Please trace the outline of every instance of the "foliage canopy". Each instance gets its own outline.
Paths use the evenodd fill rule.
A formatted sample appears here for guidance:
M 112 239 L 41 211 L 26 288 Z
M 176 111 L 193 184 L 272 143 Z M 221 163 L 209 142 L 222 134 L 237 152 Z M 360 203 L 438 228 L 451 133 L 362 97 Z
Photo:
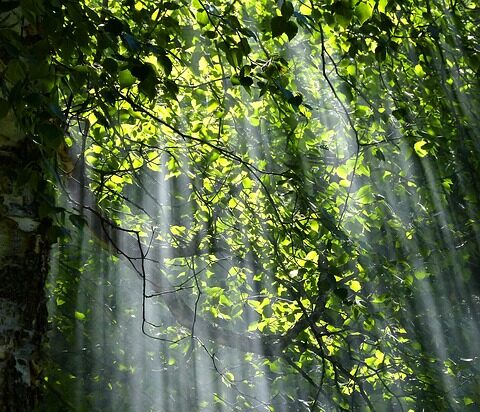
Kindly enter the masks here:
M 473 1 L 324 0 L 320 1 L 113 1 L 21 0 L 1 3 L 2 71 L 0 113 L 4 118 L 12 107 L 21 126 L 40 148 L 44 168 L 51 171 L 51 187 L 43 193 L 41 212 L 52 220 L 51 239 L 59 238 L 60 265 L 50 287 L 58 310 L 54 319 L 57 333 L 63 333 L 67 342 L 77 336 L 74 331 L 94 319 L 93 303 L 74 299 L 81 278 L 94 274 L 90 292 L 106 280 L 97 274 L 106 271 L 95 246 L 103 243 L 109 254 L 127 259 L 142 281 L 143 333 L 173 344 L 185 352 L 206 351 L 214 363 L 220 346 L 241 350 L 245 363 L 264 365 L 251 376 L 222 371 L 223 385 L 238 387 L 238 394 L 228 402 L 217 397 L 213 401 L 236 410 L 425 410 L 464 410 L 479 407 L 479 353 L 470 340 L 478 338 L 479 200 L 479 46 L 479 8 Z M 84 178 L 73 173 L 75 183 L 92 194 L 93 203 L 84 203 L 72 192 L 63 206 L 55 199 L 70 179 L 57 173 L 73 171 L 58 152 L 65 146 L 78 156 Z M 50 391 L 69 393 L 69 372 L 53 365 L 48 374 Z M 259 404 L 248 395 L 257 378 L 266 374 L 271 386 L 271 399 Z M 36 185 L 39 177 L 33 167 L 25 171 L 25 185 Z M 105 390 L 113 383 L 90 376 L 93 390 Z M 86 246 L 84 226 L 90 226 L 98 240 Z M 8 25 L 15 17 L 26 22 L 21 33 Z M 456 335 L 448 346 L 441 340 Z

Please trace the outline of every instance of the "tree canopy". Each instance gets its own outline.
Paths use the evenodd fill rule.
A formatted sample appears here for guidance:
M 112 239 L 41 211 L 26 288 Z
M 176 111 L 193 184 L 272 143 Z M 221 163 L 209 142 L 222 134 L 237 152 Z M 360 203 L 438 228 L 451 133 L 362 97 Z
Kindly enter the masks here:
M 100 323 L 114 333 L 117 315 L 141 306 L 140 315 L 123 333 L 150 335 L 149 352 L 160 346 L 177 350 L 165 359 L 167 377 L 192 363 L 192 353 L 203 352 L 229 394 L 192 398 L 190 408 L 201 410 L 476 410 L 480 407 L 479 384 L 480 355 L 475 343 L 479 336 L 479 204 L 480 10 L 474 1 L 432 0 L 212 1 L 14 0 L 0 3 L 0 125 L 21 130 L 29 148 L 20 184 L 33 189 L 54 250 L 53 274 L 48 285 L 52 303 L 51 363 L 45 372 L 46 410 L 67 406 L 76 380 L 81 380 L 88 394 L 77 410 L 113 409 L 108 390 L 129 391 L 126 381 L 110 379 L 94 371 L 81 377 L 69 371 L 67 351 L 81 338 L 86 363 L 97 341 L 88 326 Z M 135 354 L 122 355 L 120 343 L 111 343 L 117 360 L 104 368 L 135 375 Z M 138 301 L 115 301 L 121 287 L 136 288 Z M 218 367 L 231 351 L 245 368 Z M 254 395 L 261 382 L 269 382 L 269 395 L 257 399 Z M 184 393 L 172 392 L 178 403 Z M 155 381 L 144 384 L 154 392 Z

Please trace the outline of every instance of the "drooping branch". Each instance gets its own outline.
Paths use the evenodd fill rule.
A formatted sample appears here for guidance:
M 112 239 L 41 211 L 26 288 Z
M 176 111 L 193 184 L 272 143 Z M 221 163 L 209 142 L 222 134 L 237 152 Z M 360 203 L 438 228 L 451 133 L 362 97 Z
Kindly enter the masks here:
M 187 329 L 191 329 L 195 321 L 195 334 L 199 339 L 213 340 L 218 344 L 247 352 L 251 352 L 268 357 L 279 355 L 292 339 L 308 326 L 308 322 L 302 322 L 290 332 L 283 336 L 269 336 L 259 337 L 239 333 L 222 327 L 206 320 L 193 311 L 191 307 L 183 301 L 177 293 L 165 293 L 165 290 L 175 291 L 175 287 L 166 276 L 158 272 L 159 280 L 155 282 L 148 278 L 143 264 L 145 259 L 144 245 L 136 238 L 136 232 L 118 226 L 105 216 L 97 205 L 95 197 L 86 184 L 80 183 L 87 181 L 82 157 L 80 157 L 72 175 L 68 180 L 68 196 L 74 207 L 86 220 L 89 229 L 96 241 L 104 248 L 128 261 L 137 275 L 145 281 L 153 292 L 162 297 L 164 303 L 180 325 Z M 199 237 L 195 237 L 190 244 L 182 247 L 168 249 L 169 257 L 187 257 L 208 252 L 201 248 Z M 151 248 L 160 248 L 160 245 L 152 245 Z
M 89 189 L 83 152 L 80 152 L 74 170 L 68 180 L 68 196 L 74 208 L 85 218 L 88 228 L 99 245 L 122 258 L 130 264 L 134 271 L 150 289 L 153 295 L 160 296 L 170 312 L 182 327 L 191 330 L 195 327 L 194 334 L 199 338 L 205 340 L 213 340 L 217 344 L 233 348 L 245 352 L 250 352 L 269 357 L 281 356 L 282 352 L 291 344 L 300 333 L 316 324 L 320 320 L 324 310 L 327 294 L 319 296 L 315 303 L 314 309 L 310 311 L 303 310 L 302 317 L 284 334 L 259 335 L 239 333 L 228 328 L 226 324 L 214 323 L 203 318 L 194 310 L 176 293 L 177 289 L 161 271 L 156 271 L 157 280 L 150 279 L 144 264 L 147 259 L 147 249 L 150 256 L 165 255 L 171 258 L 184 258 L 211 253 L 211 247 L 202 243 L 202 234 L 198 233 L 188 244 L 166 248 L 160 244 L 154 244 L 146 245 L 141 242 L 137 232 L 117 225 L 105 215 L 99 207 L 94 193 Z M 161 265 L 160 261 L 148 257 L 149 262 L 155 265 Z

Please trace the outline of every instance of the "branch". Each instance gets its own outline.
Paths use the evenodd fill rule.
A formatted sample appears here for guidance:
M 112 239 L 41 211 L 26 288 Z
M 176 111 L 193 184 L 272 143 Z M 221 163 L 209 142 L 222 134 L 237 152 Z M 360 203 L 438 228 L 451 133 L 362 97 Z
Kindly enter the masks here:
M 247 352 L 256 353 L 267 357 L 278 356 L 283 348 L 287 345 L 292 337 L 289 333 L 285 342 L 274 337 L 254 337 L 223 328 L 204 319 L 197 314 L 175 293 L 165 293 L 165 290 L 176 290 L 174 286 L 167 277 L 158 272 L 159 280 L 155 282 L 147 279 L 143 265 L 145 258 L 145 254 L 142 250 L 142 246 L 134 236 L 136 232 L 120 227 L 108 219 L 97 206 L 95 197 L 89 189 L 79 183 L 85 180 L 83 162 L 78 161 L 74 171 L 68 182 L 68 195 L 75 208 L 85 217 L 88 227 L 100 246 L 128 261 L 136 273 L 147 283 L 154 293 L 160 295 L 171 313 L 182 327 L 191 329 L 194 320 L 196 334 L 200 339 L 213 340 L 218 344 Z M 199 248 L 200 239 L 196 238 L 192 243 L 183 248 L 169 249 L 170 257 L 184 257 L 202 253 L 208 251 Z
M 252 334 L 239 333 L 228 328 L 228 323 L 211 322 L 198 315 L 176 292 L 178 288 L 160 271 L 156 271 L 156 281 L 148 279 L 145 267 L 145 262 L 160 264 L 161 262 L 148 258 L 147 254 L 167 255 L 168 258 L 184 258 L 213 252 L 210 245 L 201 246 L 202 232 L 198 233 L 187 245 L 173 248 L 165 248 L 158 244 L 142 245 L 137 232 L 120 227 L 109 219 L 98 206 L 95 194 L 90 191 L 86 174 L 85 160 L 82 153 L 78 153 L 78 160 L 72 173 L 67 183 L 67 190 L 70 201 L 78 212 L 85 217 L 89 229 L 101 247 L 117 255 L 127 261 L 142 281 L 143 285 L 148 285 L 152 295 L 160 296 L 170 312 L 175 318 L 179 325 L 189 330 L 195 325 L 195 336 L 201 339 L 216 342 L 217 344 L 268 357 L 280 357 L 285 348 L 294 341 L 301 332 L 309 328 L 314 328 L 323 313 L 327 295 L 318 296 L 314 311 L 304 310 L 302 316 L 289 331 L 282 335 L 272 335 L 256 336 Z M 179 131 L 175 129 L 178 134 L 190 138 Z M 223 250 L 217 246 L 215 253 Z

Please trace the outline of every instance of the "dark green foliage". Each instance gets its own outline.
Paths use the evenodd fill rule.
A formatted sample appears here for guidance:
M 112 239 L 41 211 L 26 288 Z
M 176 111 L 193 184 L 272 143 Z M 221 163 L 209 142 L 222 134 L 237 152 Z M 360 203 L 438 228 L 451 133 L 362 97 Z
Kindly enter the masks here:
M 67 148 L 85 169 L 72 177 L 81 187 L 83 205 L 73 190 L 60 209 L 49 194 L 38 198 L 43 216 L 54 222 L 48 236 L 61 239 L 58 254 L 59 267 L 49 286 L 57 311 L 52 313 L 52 363 L 47 373 L 48 411 L 59 397 L 74 409 L 129 410 L 129 399 L 108 393 L 138 391 L 136 378 L 146 386 L 141 408 L 175 408 L 175 400 L 154 404 L 155 379 L 139 353 L 130 356 L 125 350 L 135 345 L 134 333 L 153 335 L 144 352 L 163 350 L 149 356 L 164 367 L 168 381 L 181 369 L 193 387 L 174 392 L 179 410 L 217 408 L 294 410 L 474 410 L 479 407 L 478 352 L 479 278 L 479 114 L 478 7 L 472 2 L 348 1 L 138 2 L 44 0 L 0 3 L 0 42 L 0 122 L 14 113 L 19 125 L 40 152 L 30 163 L 42 162 L 61 198 L 68 176 L 59 176 L 59 149 Z M 195 355 L 217 375 L 218 385 L 205 397 L 194 380 Z M 99 365 L 87 366 L 97 344 L 110 353 L 103 377 Z M 137 291 L 139 312 L 115 300 L 125 288 Z M 81 362 L 66 366 L 71 360 L 63 351 L 77 344 Z M 267 385 L 272 395 L 257 402 L 252 387 Z M 118 328 L 127 336 L 125 344 L 107 339 Z M 126 263 L 134 267 L 134 274 L 118 268 L 119 277 L 112 280 L 112 270 Z M 93 332 L 99 323 L 109 330 L 101 340 Z M 100 304 L 84 298 L 99 292 Z M 226 367 L 215 371 L 215 362 L 224 359 Z M 134 312 L 138 323 L 122 318 Z M 20 14 L 22 23 L 6 24 Z M 35 174 L 23 178 L 34 185 Z M 229 350 L 237 356 L 229 365 Z M 245 365 L 237 374 L 235 362 Z M 108 252 L 97 255 L 100 246 Z

